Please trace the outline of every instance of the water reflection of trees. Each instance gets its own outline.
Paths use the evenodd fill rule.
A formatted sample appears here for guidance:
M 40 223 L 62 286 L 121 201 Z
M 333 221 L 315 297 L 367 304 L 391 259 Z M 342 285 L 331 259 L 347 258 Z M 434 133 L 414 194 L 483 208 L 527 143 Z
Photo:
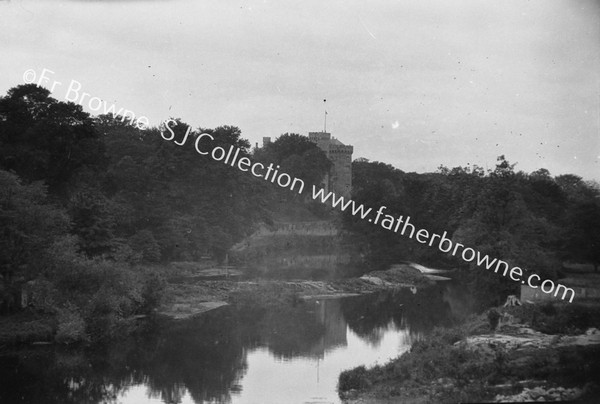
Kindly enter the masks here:
M 134 367 L 141 370 L 146 376 L 146 382 L 153 392 L 160 392 L 161 398 L 167 402 L 175 402 L 187 388 L 194 401 L 211 400 L 224 401 L 228 399 L 229 388 L 246 372 L 246 359 L 241 337 L 236 326 L 236 317 L 227 310 L 219 310 L 189 322 L 175 323 L 159 334 L 158 341 L 147 341 L 140 345 L 146 348 L 140 352 Z
M 160 397 L 165 403 L 179 403 L 187 391 L 196 402 L 210 401 L 228 402 L 231 392 L 236 390 L 245 374 L 247 352 L 258 347 L 267 347 L 276 357 L 288 359 L 295 357 L 323 357 L 326 352 L 338 346 L 345 346 L 347 325 L 362 338 L 375 345 L 379 343 L 389 326 L 408 329 L 411 335 L 419 335 L 430 331 L 433 326 L 449 324 L 453 319 L 449 304 L 443 301 L 441 288 L 420 289 L 416 295 L 407 290 L 363 296 L 355 298 L 301 302 L 297 304 L 284 304 L 269 310 L 257 308 L 221 308 L 190 321 L 147 324 L 145 329 L 129 338 L 87 351 L 49 347 L 13 353 L 0 357 L 0 402 L 45 403 L 85 403 L 114 402 L 129 386 L 143 384 L 147 386 L 151 397 Z
M 261 345 L 267 346 L 272 353 L 277 357 L 287 359 L 299 356 L 311 356 L 311 350 L 325 331 L 324 325 L 317 322 L 314 313 L 307 311 L 305 304 L 301 304 L 294 307 L 290 306 L 281 306 L 273 310 L 269 310 L 257 324 L 257 330 L 260 337 Z
M 0 391 L 0 403 L 46 403 L 50 404 L 91 403 L 114 400 L 119 392 L 131 383 L 132 377 L 129 375 L 121 380 L 110 377 L 99 377 L 95 369 L 82 352 L 62 352 L 53 348 L 27 349 L 0 356 L 0 377 L 2 381 Z M 112 382 L 105 382 L 106 378 Z
M 449 305 L 442 299 L 443 287 L 432 287 L 418 290 L 416 294 L 406 289 L 357 297 L 350 299 L 344 299 L 342 306 L 342 311 L 349 326 L 357 335 L 375 345 L 379 343 L 391 321 L 402 329 L 408 329 L 410 336 L 417 336 L 429 332 L 435 326 L 446 326 L 451 324 L 455 319 Z
M 230 309 L 214 311 L 191 321 L 151 325 L 137 336 L 88 351 L 62 350 L 52 348 L 3 356 L 0 368 L 3 386 L 0 390 L 0 402 L 42 403 L 46 404 L 116 402 L 119 395 L 132 385 L 145 384 L 151 396 L 160 398 L 167 403 L 179 403 L 186 392 L 197 402 L 209 401 L 228 402 L 232 391 L 246 372 L 246 356 L 248 349 L 266 345 L 276 356 L 287 358 L 308 354 L 324 332 L 324 326 L 315 320 L 315 314 L 301 305 L 283 305 L 272 310 L 238 313 Z
M 242 377 L 246 369 L 245 354 L 235 323 L 234 315 L 211 313 L 194 321 L 182 323 L 171 323 L 167 329 L 154 330 L 123 341 L 89 351 L 65 351 L 50 349 L 23 352 L 3 357 L 0 369 L 4 387 L 0 388 L 0 402 L 45 403 L 50 404 L 116 402 L 119 395 L 132 385 L 146 384 L 152 396 L 158 396 L 167 403 L 179 403 L 187 390 L 195 401 L 228 401 L 230 388 Z

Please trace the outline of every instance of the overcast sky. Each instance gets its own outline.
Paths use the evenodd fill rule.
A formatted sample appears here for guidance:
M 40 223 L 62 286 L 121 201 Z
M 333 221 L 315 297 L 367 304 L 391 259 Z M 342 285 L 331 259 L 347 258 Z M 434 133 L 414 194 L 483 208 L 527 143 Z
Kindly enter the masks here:
M 195 126 L 212 127 L 226 124 L 238 126 L 251 144 L 287 132 L 301 133 L 323 130 L 324 98 L 327 111 L 327 130 L 344 143 L 354 145 L 354 156 L 386 162 L 406 171 L 433 172 L 441 163 L 450 167 L 471 164 L 492 168 L 501 153 L 527 173 L 542 167 L 554 174 L 575 173 L 587 179 L 600 179 L 600 2 L 594 0 L 412 1 L 177 1 L 14 1 L 0 1 L 0 94 L 23 82 L 23 74 L 27 69 L 55 71 L 50 80 L 66 83 L 77 79 L 85 92 L 149 118 L 154 126 L 173 115 Z M 57 87 L 52 96 L 64 101 L 67 88 Z

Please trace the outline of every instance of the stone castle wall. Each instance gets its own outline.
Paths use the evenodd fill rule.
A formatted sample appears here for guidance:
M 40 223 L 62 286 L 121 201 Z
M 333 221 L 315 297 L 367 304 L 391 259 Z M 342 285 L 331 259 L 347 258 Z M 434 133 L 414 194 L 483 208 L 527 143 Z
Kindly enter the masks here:
M 333 165 L 323 182 L 327 191 L 332 191 L 337 195 L 350 196 L 352 184 L 352 160 L 353 146 L 349 145 L 345 145 L 335 138 L 332 138 L 330 133 L 324 132 L 309 132 L 309 140 L 317 144 L 318 147 L 325 152 L 328 158 L 332 161 Z

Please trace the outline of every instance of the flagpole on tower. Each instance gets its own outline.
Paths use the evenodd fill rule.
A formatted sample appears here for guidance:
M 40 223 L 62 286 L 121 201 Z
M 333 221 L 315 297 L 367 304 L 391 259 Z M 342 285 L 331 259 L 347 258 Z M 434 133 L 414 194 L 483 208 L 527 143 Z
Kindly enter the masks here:
M 324 115 L 324 133 L 326 133 L 326 124 L 327 112 L 325 108 Z M 326 99 L 324 99 L 324 108 L 326 105 Z

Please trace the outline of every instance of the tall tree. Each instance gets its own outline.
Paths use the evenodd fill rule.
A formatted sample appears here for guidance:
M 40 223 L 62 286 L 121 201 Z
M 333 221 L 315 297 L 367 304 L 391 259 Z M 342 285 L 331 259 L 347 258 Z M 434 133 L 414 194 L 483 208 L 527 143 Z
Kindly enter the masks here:
M 23 184 L 16 174 L 0 169 L 0 273 L 0 301 L 10 306 L 15 304 L 15 294 L 22 283 L 34 278 L 48 269 L 48 250 L 56 240 L 67 235 L 70 223 L 66 212 L 54 206 L 47 201 L 47 194 L 46 187 L 40 182 L 32 184 Z
M 305 191 L 310 190 L 310 184 L 319 185 L 331 167 L 332 163 L 318 146 L 306 137 L 298 134 L 285 133 L 272 142 L 267 144 L 262 148 L 255 151 L 254 157 L 265 164 L 280 165 L 282 170 L 292 176 L 303 180 L 306 184 Z M 293 194 L 286 190 L 287 195 L 293 195 Z
M 0 98 L 0 167 L 14 171 L 27 181 L 43 180 L 47 183 L 50 192 L 63 194 L 67 191 L 69 182 L 76 171 L 84 167 L 102 168 L 106 163 L 103 144 L 89 115 L 83 111 L 81 106 L 73 103 L 60 102 L 50 96 L 50 91 L 30 83 L 10 89 L 5 97 Z

